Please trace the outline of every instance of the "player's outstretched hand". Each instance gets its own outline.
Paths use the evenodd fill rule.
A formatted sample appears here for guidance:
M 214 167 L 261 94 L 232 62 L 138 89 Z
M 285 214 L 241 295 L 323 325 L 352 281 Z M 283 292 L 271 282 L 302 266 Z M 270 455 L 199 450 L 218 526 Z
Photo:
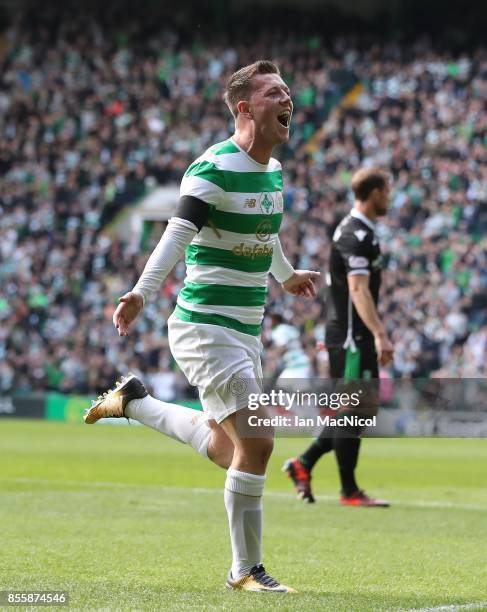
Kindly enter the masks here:
M 311 298 L 317 295 L 315 284 L 321 275 L 319 272 L 302 270 L 296 270 L 292 276 L 282 284 L 284 290 L 293 295 L 303 297 Z
M 143 298 L 139 293 L 133 292 L 128 292 L 119 299 L 119 303 L 113 315 L 113 323 L 119 332 L 119 336 L 127 336 L 131 325 L 135 320 L 143 308 Z

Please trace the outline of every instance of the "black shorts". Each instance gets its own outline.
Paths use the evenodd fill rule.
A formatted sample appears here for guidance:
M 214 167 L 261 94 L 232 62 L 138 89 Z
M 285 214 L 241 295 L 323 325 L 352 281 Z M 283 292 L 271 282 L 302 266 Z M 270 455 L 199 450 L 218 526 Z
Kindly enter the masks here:
M 348 380 L 363 379 L 378 379 L 379 373 L 377 357 L 377 353 L 373 342 L 357 343 L 357 351 L 353 352 L 351 348 L 345 349 L 342 347 L 328 347 L 329 360 L 330 366 L 330 377 L 336 379 L 344 379 Z

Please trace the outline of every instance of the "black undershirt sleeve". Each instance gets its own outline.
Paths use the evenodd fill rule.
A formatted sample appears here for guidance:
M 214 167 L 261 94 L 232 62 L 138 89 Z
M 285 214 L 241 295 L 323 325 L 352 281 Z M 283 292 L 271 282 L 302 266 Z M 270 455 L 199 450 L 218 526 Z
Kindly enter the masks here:
M 180 198 L 179 204 L 174 215 L 176 217 L 187 220 L 193 223 L 198 229 L 199 232 L 208 219 L 210 211 L 210 206 L 205 202 L 195 197 L 186 195 Z

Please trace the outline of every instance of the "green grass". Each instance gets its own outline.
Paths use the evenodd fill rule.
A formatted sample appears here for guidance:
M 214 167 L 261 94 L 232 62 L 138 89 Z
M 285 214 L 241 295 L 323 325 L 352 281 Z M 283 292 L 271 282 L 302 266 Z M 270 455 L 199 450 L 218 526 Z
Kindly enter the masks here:
M 225 473 L 187 448 L 145 428 L 2 420 L 0 424 L 0 590 L 69 590 L 72 607 L 82 609 L 223 610 L 323 610 L 340 611 L 395 610 L 487 602 L 487 490 L 486 486 L 487 442 L 482 440 L 365 440 L 358 475 L 368 492 L 393 500 L 391 509 L 341 508 L 337 502 L 338 478 L 333 456 L 324 457 L 315 472 L 314 484 L 319 503 L 309 506 L 297 501 L 280 469 L 283 460 L 303 449 L 308 440 L 278 440 L 269 471 L 265 498 L 265 563 L 270 573 L 299 590 L 296 596 L 261 595 L 227 592 L 223 586 L 231 555 L 222 492 Z

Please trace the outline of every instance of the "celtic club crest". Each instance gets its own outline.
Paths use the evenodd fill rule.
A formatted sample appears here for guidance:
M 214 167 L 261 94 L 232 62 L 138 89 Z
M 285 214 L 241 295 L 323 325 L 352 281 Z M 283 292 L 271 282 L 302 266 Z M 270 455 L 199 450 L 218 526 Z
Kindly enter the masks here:
M 274 205 L 275 207 L 273 196 L 271 193 L 266 192 L 261 194 L 260 201 L 259 202 L 262 213 L 268 215 L 272 214 L 274 211 Z

